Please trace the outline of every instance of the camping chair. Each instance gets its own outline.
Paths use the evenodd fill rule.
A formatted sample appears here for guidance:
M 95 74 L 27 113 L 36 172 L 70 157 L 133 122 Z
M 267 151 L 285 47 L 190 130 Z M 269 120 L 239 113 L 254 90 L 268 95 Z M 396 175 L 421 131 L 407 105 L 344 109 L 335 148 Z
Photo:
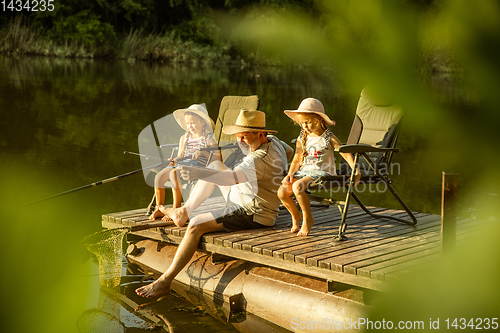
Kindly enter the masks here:
M 225 146 L 230 147 L 230 144 L 236 141 L 235 135 L 227 135 L 222 132 L 223 125 L 231 124 L 235 124 L 237 118 L 241 109 L 244 108 L 251 110 L 257 110 L 260 103 L 259 97 L 256 95 L 249 96 L 226 96 L 222 99 L 218 115 L 214 132 L 214 136 L 219 146 L 220 147 L 208 148 L 202 149 L 211 153 L 207 163 L 208 164 L 213 153 L 219 152 L 220 155 L 224 164 L 229 167 L 233 167 L 243 157 L 242 150 L 233 145 L 234 148 L 223 149 Z M 151 214 L 156 204 L 156 199 L 154 194 L 146 212 L 146 215 Z M 183 191 L 189 191 L 191 188 L 194 182 L 183 183 Z M 178 149 L 174 147 L 174 149 L 171 154 L 171 157 L 175 156 L 174 152 Z
M 372 217 L 381 218 L 388 218 L 412 225 L 417 223 L 415 216 L 394 189 L 391 184 L 392 180 L 388 178 L 392 158 L 393 154 L 398 152 L 396 145 L 401 127 L 403 113 L 400 107 L 390 104 L 380 103 L 367 93 L 366 88 L 362 91 L 357 107 L 355 118 L 346 144 L 336 148 L 336 152 L 353 154 L 354 164 L 358 166 L 361 174 L 361 179 L 360 183 L 369 184 L 385 183 L 388 189 L 402 206 L 411 220 L 383 214 L 376 214 L 367 209 L 355 193 L 356 189 L 353 185 L 354 171 L 350 169 L 346 162 L 342 161 L 338 176 L 325 176 L 312 183 L 309 187 L 310 191 L 315 192 L 319 195 L 309 194 L 311 200 L 330 205 L 338 206 L 342 216 L 339 228 L 339 232 L 334 240 L 348 240 L 344 234 L 347 226 L 346 219 L 351 196 L 363 210 Z M 329 190 L 339 186 L 347 188 L 346 201 L 333 200 L 327 196 L 320 196 L 323 190 Z
M 220 108 L 215 127 L 214 134 L 216 140 L 220 146 L 236 142 L 236 135 L 229 135 L 222 132 L 222 127 L 225 125 L 235 124 L 241 109 L 245 108 L 251 110 L 258 110 L 260 102 L 258 95 L 252 95 L 250 96 L 226 96 L 222 99 Z M 236 163 L 244 157 L 240 149 L 234 149 L 232 150 L 225 150 L 221 151 L 222 160 L 225 165 L 232 168 Z

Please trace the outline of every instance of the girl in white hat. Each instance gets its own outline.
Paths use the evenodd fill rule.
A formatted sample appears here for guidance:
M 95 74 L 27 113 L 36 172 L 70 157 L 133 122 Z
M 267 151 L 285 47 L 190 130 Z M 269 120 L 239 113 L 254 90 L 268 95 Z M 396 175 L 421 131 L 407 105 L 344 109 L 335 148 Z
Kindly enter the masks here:
M 292 233 L 298 232 L 297 236 L 308 236 L 314 222 L 311 212 L 309 199 L 305 191 L 311 183 L 321 177 L 329 175 L 336 175 L 334 149 L 338 146 L 342 145 L 340 141 L 327 127 L 336 124 L 325 113 L 323 105 L 318 99 L 308 98 L 303 100 L 297 110 L 287 110 L 283 112 L 302 128 L 301 132 L 297 140 L 295 154 L 287 175 L 283 180 L 278 192 L 278 196 L 284 205 L 292 215 Z M 352 168 L 354 161 L 351 154 L 341 154 Z M 302 211 L 300 212 L 291 197 L 294 193 Z M 360 178 L 359 172 L 356 168 L 356 185 Z M 298 225 L 303 219 L 302 228 Z
M 178 124 L 187 132 L 180 137 L 177 157 L 173 159 L 174 164 L 178 158 L 191 156 L 191 159 L 184 162 L 194 165 L 202 166 L 206 166 L 210 152 L 199 150 L 208 147 L 217 147 L 217 143 L 214 137 L 213 132 L 215 125 L 213 121 L 209 116 L 204 103 L 202 104 L 192 104 L 189 108 L 176 110 L 173 114 Z M 181 182 L 177 171 L 174 166 L 169 166 L 158 173 L 155 178 L 155 186 L 156 208 L 148 219 L 154 220 L 165 215 L 158 209 L 158 205 L 163 205 L 165 200 L 165 182 L 170 180 L 172 184 L 173 200 L 173 208 L 177 208 L 181 206 L 182 197 Z M 214 154 L 212 158 L 217 158 L 219 154 Z

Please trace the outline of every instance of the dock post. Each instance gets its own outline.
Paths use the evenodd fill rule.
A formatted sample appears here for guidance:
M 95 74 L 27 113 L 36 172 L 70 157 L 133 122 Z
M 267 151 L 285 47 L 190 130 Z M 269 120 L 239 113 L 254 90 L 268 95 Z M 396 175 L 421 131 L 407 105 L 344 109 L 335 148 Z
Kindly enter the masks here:
M 441 249 L 442 253 L 447 254 L 453 252 L 456 246 L 456 231 L 457 209 L 457 192 L 458 174 L 446 173 L 443 170 L 442 175 L 442 189 L 441 222 Z

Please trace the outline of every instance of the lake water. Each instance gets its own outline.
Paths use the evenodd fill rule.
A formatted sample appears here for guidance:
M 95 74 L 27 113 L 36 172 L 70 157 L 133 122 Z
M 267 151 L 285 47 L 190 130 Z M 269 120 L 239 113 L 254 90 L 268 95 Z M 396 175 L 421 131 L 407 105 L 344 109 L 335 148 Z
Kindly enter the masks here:
M 316 97 L 322 101 L 328 114 L 338 123 L 332 130 L 342 141 L 346 140 L 351 126 L 360 89 L 355 93 L 346 90 L 333 70 L 323 69 L 248 67 L 173 67 L 162 65 L 121 61 L 98 61 L 43 58 L 0 58 L 0 140 L 2 221 L 5 225 L 5 247 L 10 251 L 3 264 L 11 269 L 4 276 L 5 296 L 3 316 L 7 327 L 15 331 L 64 332 L 76 331 L 76 323 L 85 311 L 97 307 L 98 299 L 107 297 L 99 293 L 96 264 L 87 258 L 78 245 L 85 236 L 101 229 L 101 214 L 146 207 L 153 193 L 140 174 L 56 198 L 40 204 L 24 207 L 24 205 L 48 196 L 141 168 L 140 159 L 123 151 L 138 151 L 138 134 L 148 125 L 179 108 L 185 108 L 194 103 L 205 103 L 212 118 L 216 118 L 222 96 L 258 94 L 261 100 L 260 109 L 267 113 L 267 127 L 278 131 L 279 138 L 288 143 L 300 133 L 282 112 L 287 109 L 295 109 L 303 98 Z M 413 126 L 411 113 L 405 123 L 398 146 L 401 151 L 394 159 L 401 166 L 393 177 L 395 187 L 413 211 L 440 214 L 441 171 L 459 172 L 461 184 L 471 183 L 467 167 L 449 163 L 433 163 L 433 143 L 446 135 L 434 132 L 432 128 Z M 177 309 L 167 315 L 179 319 L 177 325 L 202 332 L 237 330 L 221 321 L 208 309 L 175 296 L 164 303 Z M 365 193 L 361 196 L 371 205 L 400 209 L 391 197 Z M 145 323 L 129 312 L 127 325 L 143 330 Z M 460 214 L 467 215 L 474 214 L 474 202 L 460 203 Z

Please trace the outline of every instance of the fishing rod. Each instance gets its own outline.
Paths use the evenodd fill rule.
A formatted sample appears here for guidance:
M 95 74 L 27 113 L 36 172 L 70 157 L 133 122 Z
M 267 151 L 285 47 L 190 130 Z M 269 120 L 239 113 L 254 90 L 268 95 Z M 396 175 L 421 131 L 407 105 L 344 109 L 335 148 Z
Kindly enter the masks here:
M 128 151 L 124 151 L 124 154 L 129 154 L 136 155 L 142 157 L 144 157 L 146 160 L 150 158 L 157 159 L 157 160 L 161 160 L 161 158 L 138 153 Z
M 221 147 L 211 147 L 201 148 L 200 151 L 207 151 L 211 152 L 217 150 L 230 149 L 239 147 L 237 145 L 237 144 L 232 143 Z M 151 158 L 153 159 L 162 160 L 161 158 L 153 156 L 138 153 L 129 151 L 125 151 L 122 153 L 127 154 L 129 154 L 139 156 L 145 158 L 146 160 Z M 171 144 L 167 145 L 162 145 L 159 147 L 167 147 L 178 146 L 178 144 Z
M 24 206 L 29 206 L 35 204 L 51 199 L 64 195 L 78 191 L 114 181 L 129 176 L 133 175 L 140 172 L 158 167 L 168 164 L 180 162 L 184 160 L 191 159 L 191 156 L 187 156 L 178 158 L 174 161 L 172 158 L 165 162 L 144 168 L 136 170 L 123 174 L 86 185 L 70 190 L 38 200 Z M 222 147 L 210 147 L 200 149 L 202 150 L 208 150 L 206 151 L 233 148 L 238 146 L 233 144 L 229 144 Z
M 123 174 L 86 185 L 70 190 L 38 200 L 34 202 L 25 205 L 28 206 L 45 201 L 51 199 L 64 195 L 88 188 L 94 187 L 103 184 L 111 182 L 125 177 L 130 176 L 143 171 L 170 164 L 174 162 L 171 158 L 166 162 L 162 163 L 136 170 Z M 185 156 L 187 157 L 178 158 L 175 163 L 179 162 L 183 160 L 191 158 L 190 156 Z

